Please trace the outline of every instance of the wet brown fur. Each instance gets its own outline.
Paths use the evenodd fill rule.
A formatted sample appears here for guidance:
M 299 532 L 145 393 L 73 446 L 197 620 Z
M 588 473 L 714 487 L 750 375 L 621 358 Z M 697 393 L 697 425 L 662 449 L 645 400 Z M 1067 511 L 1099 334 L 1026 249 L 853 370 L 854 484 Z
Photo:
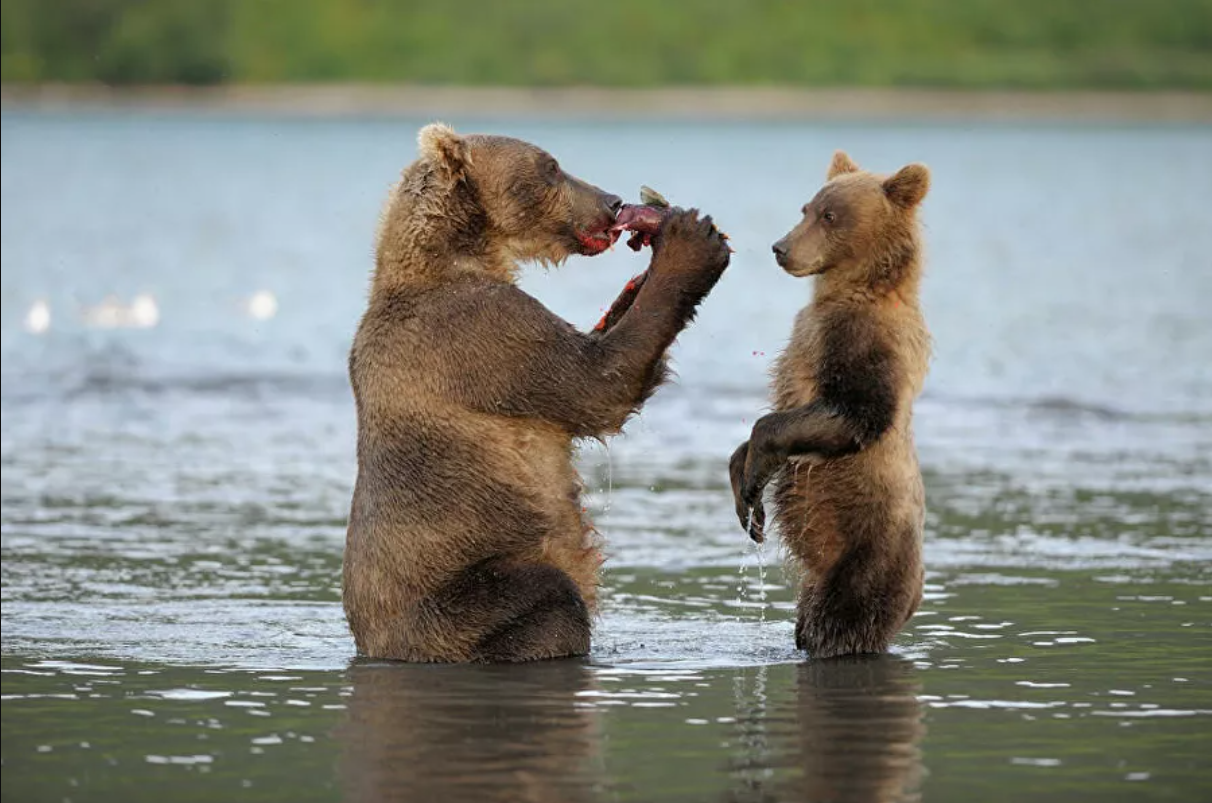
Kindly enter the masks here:
M 760 487 L 773 478 L 774 522 L 796 566 L 802 570 L 796 634 L 797 645 L 814 657 L 883 652 L 920 604 L 923 586 L 922 545 L 925 499 L 911 428 L 912 404 L 921 389 L 929 361 L 930 339 L 919 304 L 921 253 L 916 209 L 928 188 L 928 171 L 912 164 L 888 179 L 863 171 L 840 151 L 830 167 L 827 184 L 804 209 L 804 220 L 774 247 L 779 263 L 794 276 L 817 275 L 813 300 L 797 317 L 789 344 L 776 362 L 772 392 L 775 412 L 758 421 L 748 447 L 743 444 L 733 462 L 734 477 L 747 472 L 748 487 L 738 488 L 738 513 L 760 505 Z
M 550 155 L 527 143 L 499 136 L 462 136 L 437 123 L 421 130 L 419 155 L 393 190 L 381 221 L 369 304 L 350 352 L 350 373 L 358 414 L 358 475 L 351 509 L 343 573 L 344 608 L 361 655 L 417 661 L 517 661 L 587 653 L 601 557 L 596 533 L 584 513 L 573 457 L 574 439 L 615 434 L 665 378 L 664 353 L 728 263 L 728 248 L 709 220 L 687 211 L 671 216 L 654 244 L 650 279 L 611 329 L 583 335 L 514 285 L 518 261 L 558 262 L 586 250 L 576 233 L 599 232 L 612 221 L 618 199 L 563 172 Z

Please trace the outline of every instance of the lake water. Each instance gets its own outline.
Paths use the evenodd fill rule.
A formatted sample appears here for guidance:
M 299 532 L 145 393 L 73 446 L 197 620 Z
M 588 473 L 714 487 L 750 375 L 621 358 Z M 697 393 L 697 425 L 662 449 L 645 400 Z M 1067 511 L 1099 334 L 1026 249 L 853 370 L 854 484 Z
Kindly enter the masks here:
M 192 115 L 38 114 L 4 110 L 2 165 L 2 572 L 3 800 L 1019 801 L 1212 800 L 1212 130 L 1206 127 L 1082 127 L 994 124 L 735 125 L 454 120 L 461 128 L 516 134 L 549 148 L 570 171 L 633 200 L 641 182 L 714 214 L 738 248 L 731 268 L 673 351 L 679 375 L 609 446 L 587 445 L 580 459 L 596 520 L 609 545 L 602 611 L 590 659 L 508 667 L 435 667 L 356 662 L 339 603 L 339 569 L 354 468 L 355 421 L 343 361 L 365 299 L 377 209 L 399 169 L 413 158 L 418 120 L 309 121 Z M 773 544 L 757 552 L 734 522 L 726 459 L 765 405 L 766 370 L 811 288 L 775 267 L 768 246 L 794 223 L 838 146 L 874 170 L 925 160 L 935 180 L 924 209 L 929 264 L 923 299 L 937 350 L 915 423 L 928 496 L 926 601 L 885 658 L 807 663 L 793 649 L 793 599 Z M 525 286 L 565 317 L 587 328 L 646 258 L 625 249 L 526 275 Z

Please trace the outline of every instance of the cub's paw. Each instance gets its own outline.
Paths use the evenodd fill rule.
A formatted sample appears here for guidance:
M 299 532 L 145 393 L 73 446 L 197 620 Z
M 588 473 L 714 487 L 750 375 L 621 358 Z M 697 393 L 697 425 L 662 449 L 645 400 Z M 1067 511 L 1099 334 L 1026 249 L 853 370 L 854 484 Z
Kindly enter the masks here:
M 669 215 L 653 240 L 653 266 L 657 271 L 672 274 L 691 274 L 708 278 L 713 283 L 729 264 L 731 252 L 726 237 L 715 225 L 710 216 L 699 217 L 698 210 L 679 210 Z
M 754 499 L 746 499 L 744 492 L 744 479 L 750 456 L 750 441 L 746 441 L 737 448 L 731 457 L 729 467 L 730 479 L 736 511 L 741 527 L 755 543 L 762 543 L 765 539 L 765 525 L 766 519 L 763 501 L 760 494 Z

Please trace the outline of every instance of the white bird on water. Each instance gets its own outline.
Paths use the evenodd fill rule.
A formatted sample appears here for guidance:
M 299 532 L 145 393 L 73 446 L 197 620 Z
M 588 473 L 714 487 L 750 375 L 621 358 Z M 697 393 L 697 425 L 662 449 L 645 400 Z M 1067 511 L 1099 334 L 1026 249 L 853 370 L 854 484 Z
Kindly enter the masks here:
M 39 299 L 30 308 L 25 317 L 24 322 L 26 330 L 34 334 L 41 334 L 45 332 L 49 329 L 51 321 L 51 314 L 49 305 L 45 300 Z
M 245 306 L 246 311 L 249 316 L 257 320 L 267 320 L 275 316 L 278 310 L 278 302 L 273 292 L 266 290 L 260 290 L 247 299 Z
M 97 328 L 152 328 L 158 324 L 160 317 L 158 305 L 153 295 L 143 293 L 135 296 L 129 304 L 122 303 L 116 296 L 108 296 L 98 305 L 85 308 L 82 312 L 84 323 Z

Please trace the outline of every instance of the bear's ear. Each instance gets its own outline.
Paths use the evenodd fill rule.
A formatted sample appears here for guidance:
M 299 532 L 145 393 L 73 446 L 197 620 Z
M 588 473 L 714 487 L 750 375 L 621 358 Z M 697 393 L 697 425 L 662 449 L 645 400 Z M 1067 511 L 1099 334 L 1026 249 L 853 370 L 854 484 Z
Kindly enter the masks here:
M 431 123 L 420 130 L 418 137 L 419 154 L 424 158 L 428 158 L 443 168 L 455 179 L 462 179 L 471 163 L 470 149 L 465 139 L 460 136 L 450 127 L 441 123 Z
M 838 150 L 833 155 L 827 174 L 827 181 L 830 181 L 839 176 L 850 173 L 858 172 L 860 168 L 844 151 Z
M 900 170 L 892 176 L 883 181 L 882 186 L 890 201 L 906 209 L 914 207 L 922 201 L 928 191 L 930 183 L 930 174 L 926 166 L 921 164 L 910 164 Z

